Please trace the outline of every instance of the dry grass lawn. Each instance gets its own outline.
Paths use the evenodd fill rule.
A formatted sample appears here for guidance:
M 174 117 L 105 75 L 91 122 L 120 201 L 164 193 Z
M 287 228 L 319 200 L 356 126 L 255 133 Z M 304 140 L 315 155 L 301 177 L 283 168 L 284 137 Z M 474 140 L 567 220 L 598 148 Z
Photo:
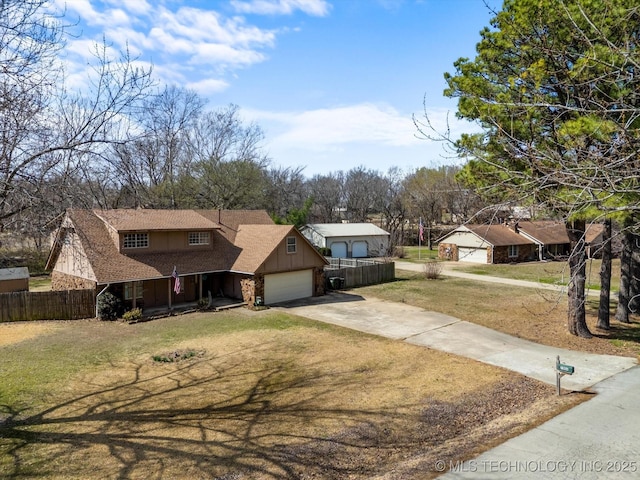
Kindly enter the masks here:
M 5 361 L 2 383 L 17 375 L 37 376 L 42 364 L 50 364 L 53 372 L 67 361 L 74 373 L 65 379 L 63 372 L 29 388 L 14 385 L 15 393 L 0 397 L 0 477 L 63 479 L 108 478 L 147 479 L 174 478 L 261 479 L 367 479 L 371 478 L 426 479 L 435 477 L 434 462 L 463 460 L 533 426 L 584 399 L 580 394 L 556 396 L 554 388 L 498 368 L 447 354 L 316 323 L 278 313 L 240 310 L 223 314 L 195 314 L 132 325 L 98 322 L 0 325 L 0 353 Z M 173 363 L 156 360 L 173 357 L 175 352 L 191 354 Z M 40 358 L 34 352 L 65 352 Z M 92 363 L 92 354 L 103 359 Z M 7 343 L 9 336 L 19 343 Z
M 589 297 L 587 305 L 587 322 L 594 336 L 590 339 L 579 338 L 570 334 L 567 327 L 567 295 L 550 291 L 516 287 L 442 276 L 439 280 L 428 280 L 420 273 L 396 270 L 396 282 L 360 288 L 356 292 L 388 300 L 406 303 L 446 314 L 516 336 L 551 346 L 595 353 L 636 357 L 640 356 L 640 324 L 636 318 L 628 325 L 613 320 L 615 305 L 611 305 L 611 329 L 607 331 L 596 329 L 598 302 L 598 297 Z

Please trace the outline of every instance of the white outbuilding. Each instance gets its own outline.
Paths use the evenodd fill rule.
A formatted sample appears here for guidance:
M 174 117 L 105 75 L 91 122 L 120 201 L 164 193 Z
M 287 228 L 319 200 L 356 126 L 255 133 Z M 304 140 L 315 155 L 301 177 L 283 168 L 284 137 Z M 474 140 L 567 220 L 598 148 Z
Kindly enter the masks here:
M 330 256 L 337 258 L 360 258 L 385 256 L 389 251 L 390 234 L 384 230 L 370 223 L 320 223 L 306 225 L 300 229 L 301 233 L 315 246 L 319 248 L 329 248 L 331 252 Z

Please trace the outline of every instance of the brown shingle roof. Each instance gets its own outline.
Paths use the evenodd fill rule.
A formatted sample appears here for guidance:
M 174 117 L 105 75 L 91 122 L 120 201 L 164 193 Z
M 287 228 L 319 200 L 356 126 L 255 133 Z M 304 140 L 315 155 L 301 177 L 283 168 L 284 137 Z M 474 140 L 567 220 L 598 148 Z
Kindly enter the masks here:
M 235 243 L 242 251 L 232 266 L 230 270 L 248 272 L 253 272 L 257 271 L 267 258 L 289 234 L 293 231 L 294 227 L 290 225 L 272 225 L 241 225 L 238 230 L 235 239 Z
M 570 241 L 567 233 L 565 223 L 554 221 L 519 221 L 517 225 L 517 229 L 545 245 L 562 244 L 568 244 Z
M 120 232 L 133 231 L 167 231 L 190 230 L 209 230 L 219 228 L 217 224 L 192 210 L 157 210 L 135 209 L 117 209 L 113 210 L 94 210 L 94 214 L 100 218 Z
M 516 233 L 508 227 L 500 224 L 501 225 L 466 225 L 465 227 L 467 228 L 479 237 L 483 239 L 493 246 L 526 245 L 533 244 L 533 242 L 526 238 Z
M 137 210 L 125 210 L 122 214 L 109 211 L 72 210 L 67 212 L 94 272 L 98 284 L 115 283 L 127 281 L 169 277 L 175 267 L 180 275 L 220 271 L 231 271 L 253 273 L 257 271 L 269 256 L 291 232 L 295 232 L 294 227 L 289 225 L 275 225 L 266 212 L 243 210 L 156 211 L 149 215 L 138 215 Z M 107 219 L 114 219 L 119 231 L 133 231 L 146 229 L 131 223 L 133 218 L 141 218 L 144 226 L 149 228 L 152 219 L 158 219 L 163 214 L 169 215 L 159 221 L 159 226 L 151 226 L 150 230 L 165 230 L 209 228 L 215 226 L 212 239 L 215 250 L 180 252 L 145 253 L 121 254 L 108 232 Z M 169 219 L 178 219 L 179 228 L 169 228 Z M 301 242 L 306 240 L 300 235 Z

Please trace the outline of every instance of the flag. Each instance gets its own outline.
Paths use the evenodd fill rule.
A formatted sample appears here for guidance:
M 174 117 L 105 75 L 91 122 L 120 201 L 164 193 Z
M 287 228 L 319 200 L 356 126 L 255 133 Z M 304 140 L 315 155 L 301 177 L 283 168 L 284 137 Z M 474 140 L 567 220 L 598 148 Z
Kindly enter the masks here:
M 180 279 L 175 266 L 174 267 L 174 268 L 171 276 L 175 279 L 174 288 L 174 293 L 179 294 L 181 290 L 181 284 Z
M 419 238 L 420 242 L 424 242 L 424 227 L 422 221 L 422 220 L 420 217 L 419 224 Z

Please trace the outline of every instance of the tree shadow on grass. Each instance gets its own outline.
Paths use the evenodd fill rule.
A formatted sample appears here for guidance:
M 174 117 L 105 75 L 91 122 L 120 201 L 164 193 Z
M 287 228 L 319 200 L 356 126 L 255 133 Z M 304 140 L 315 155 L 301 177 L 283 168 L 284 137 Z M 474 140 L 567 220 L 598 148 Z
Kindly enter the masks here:
M 343 478 L 355 473 L 373 475 L 376 470 L 375 461 L 369 467 L 351 463 L 348 456 L 374 447 L 380 451 L 400 446 L 389 435 L 389 425 L 404 426 L 412 416 L 395 408 L 366 410 L 350 403 L 331 400 L 352 386 L 354 372 L 325 372 L 320 365 L 306 365 L 303 371 L 288 362 L 247 365 L 244 356 L 237 352 L 220 358 L 198 358 L 172 365 L 156 365 L 152 362 L 129 365 L 125 377 L 113 381 L 97 380 L 84 388 L 83 392 L 40 411 L 20 411 L 10 406 L 1 406 L 7 417 L 0 425 L 0 470 L 5 478 L 33 478 L 55 476 L 75 478 L 177 478 L 187 476 L 211 478 L 299 478 L 301 472 L 322 470 L 327 478 Z M 300 454 L 301 445 L 307 446 L 304 455 Z M 353 434 L 340 434 L 350 428 Z M 333 456 L 325 455 L 328 447 Z

